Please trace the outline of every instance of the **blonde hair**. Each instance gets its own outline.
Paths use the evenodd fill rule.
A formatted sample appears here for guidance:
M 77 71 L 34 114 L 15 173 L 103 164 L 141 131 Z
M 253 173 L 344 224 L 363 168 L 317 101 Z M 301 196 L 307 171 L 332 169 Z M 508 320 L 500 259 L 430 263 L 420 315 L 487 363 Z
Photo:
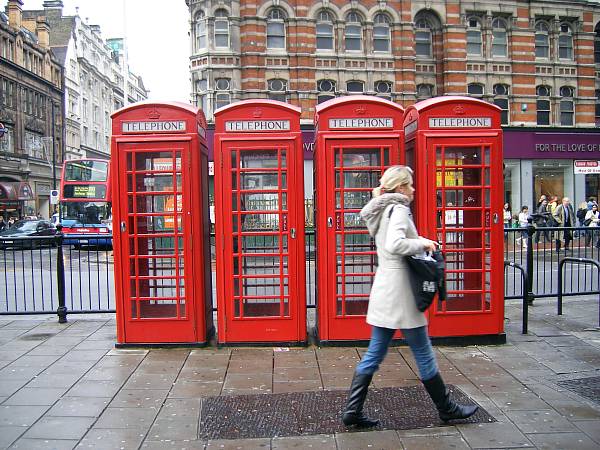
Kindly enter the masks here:
M 372 192 L 374 197 L 377 197 L 385 193 L 393 192 L 398 186 L 406 185 L 413 182 L 413 176 L 412 178 L 413 171 L 409 166 L 396 165 L 390 167 L 385 171 L 380 179 L 380 184 L 378 187 L 374 188 Z

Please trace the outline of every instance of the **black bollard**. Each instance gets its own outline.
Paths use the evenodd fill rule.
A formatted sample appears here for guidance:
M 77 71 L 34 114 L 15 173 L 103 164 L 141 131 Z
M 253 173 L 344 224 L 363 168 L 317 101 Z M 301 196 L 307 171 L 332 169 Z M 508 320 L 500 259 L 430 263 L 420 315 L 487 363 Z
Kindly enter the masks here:
M 62 225 L 58 224 L 57 227 L 56 241 L 57 247 L 57 277 L 58 299 L 58 303 L 59 305 L 57 309 L 58 321 L 60 323 L 67 323 L 67 309 L 65 303 L 65 277 L 64 268 L 63 245 L 64 236 L 62 232 Z

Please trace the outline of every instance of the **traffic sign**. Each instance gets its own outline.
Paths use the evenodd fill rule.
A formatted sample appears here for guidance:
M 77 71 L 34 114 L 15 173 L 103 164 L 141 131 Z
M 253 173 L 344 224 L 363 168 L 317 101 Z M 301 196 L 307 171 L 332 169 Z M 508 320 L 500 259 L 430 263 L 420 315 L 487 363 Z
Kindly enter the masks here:
M 0 138 L 2 138 L 7 131 L 8 131 L 6 127 L 5 127 L 3 123 L 0 123 Z
M 51 190 L 50 193 L 50 204 L 52 204 L 54 205 L 59 203 L 59 191 L 57 190 Z

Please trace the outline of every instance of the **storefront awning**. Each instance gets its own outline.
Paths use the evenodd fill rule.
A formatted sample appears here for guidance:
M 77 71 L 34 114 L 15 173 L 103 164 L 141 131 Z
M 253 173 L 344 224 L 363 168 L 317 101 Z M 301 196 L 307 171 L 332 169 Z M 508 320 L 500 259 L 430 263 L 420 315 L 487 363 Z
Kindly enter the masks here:
M 0 202 L 8 202 L 21 201 L 34 200 L 33 192 L 31 186 L 26 182 L 12 182 L 0 181 Z

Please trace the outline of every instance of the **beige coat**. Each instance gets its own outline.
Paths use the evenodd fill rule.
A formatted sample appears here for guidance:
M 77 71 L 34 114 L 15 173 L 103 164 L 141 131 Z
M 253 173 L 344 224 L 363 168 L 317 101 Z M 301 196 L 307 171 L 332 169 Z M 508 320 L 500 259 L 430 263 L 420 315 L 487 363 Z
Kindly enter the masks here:
M 402 204 L 394 204 L 386 206 L 382 213 L 375 237 L 378 259 L 378 265 L 371 291 L 366 322 L 375 326 L 393 329 L 410 328 L 415 328 L 427 325 L 426 317 L 416 307 L 410 284 L 409 270 L 404 259 L 406 255 L 415 255 L 424 251 L 424 247 L 413 222 L 410 209 Z M 390 211 L 393 207 L 393 212 L 390 218 Z

